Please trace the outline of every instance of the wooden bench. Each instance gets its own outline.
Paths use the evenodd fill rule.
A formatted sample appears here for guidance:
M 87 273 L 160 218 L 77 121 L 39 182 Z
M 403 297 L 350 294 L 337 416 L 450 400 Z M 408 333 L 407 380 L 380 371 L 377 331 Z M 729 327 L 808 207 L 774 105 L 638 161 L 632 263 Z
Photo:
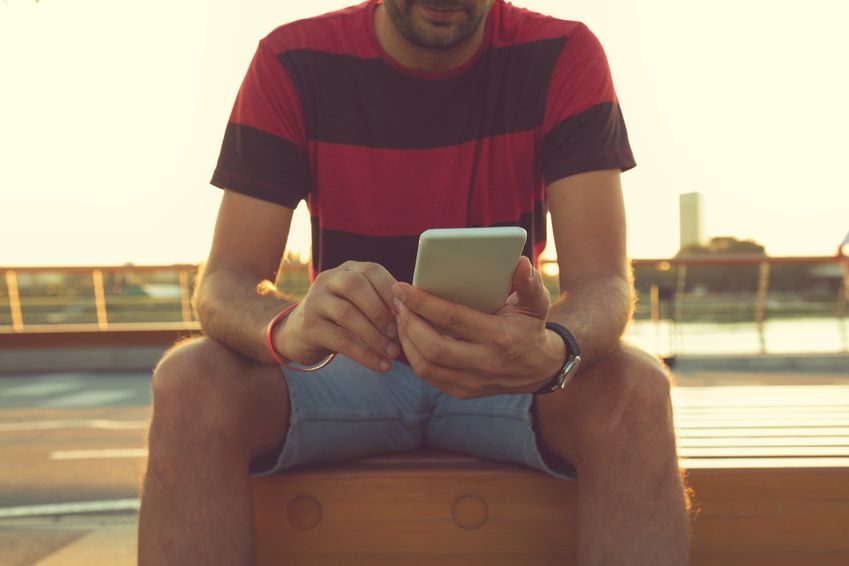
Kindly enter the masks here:
M 521 466 L 485 461 L 457 454 L 424 450 L 374 457 L 335 465 L 301 469 L 278 476 L 253 480 L 259 563 L 313 566 L 347 565 L 534 566 L 571 564 L 576 483 L 560 481 Z M 749 387 L 721 386 L 675 388 L 674 393 L 679 449 L 694 496 L 694 563 L 733 565 L 849 564 L 849 385 Z

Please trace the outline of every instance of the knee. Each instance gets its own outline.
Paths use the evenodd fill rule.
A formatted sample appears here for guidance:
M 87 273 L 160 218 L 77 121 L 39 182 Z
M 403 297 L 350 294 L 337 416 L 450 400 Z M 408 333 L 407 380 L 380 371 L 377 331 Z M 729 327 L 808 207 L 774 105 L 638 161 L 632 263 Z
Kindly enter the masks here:
M 590 368 L 581 380 L 594 385 L 595 410 L 586 417 L 588 421 L 580 428 L 585 432 L 586 440 L 596 443 L 626 443 L 632 446 L 642 444 L 655 437 L 672 437 L 672 416 L 669 374 L 664 365 L 658 360 L 645 352 L 627 344 L 622 344 L 608 356 Z M 584 401 L 592 403 L 591 398 Z
M 157 434 L 161 437 L 189 436 L 198 434 L 217 435 L 233 428 L 238 422 L 238 373 L 245 367 L 239 355 L 216 341 L 203 337 L 177 344 L 165 354 L 154 370 L 152 379 L 153 411 L 152 435 Z

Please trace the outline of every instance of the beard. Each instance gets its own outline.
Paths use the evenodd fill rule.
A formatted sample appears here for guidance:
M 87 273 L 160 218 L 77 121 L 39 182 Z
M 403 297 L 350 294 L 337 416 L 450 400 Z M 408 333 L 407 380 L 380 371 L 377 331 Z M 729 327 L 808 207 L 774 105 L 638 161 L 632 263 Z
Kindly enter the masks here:
M 384 0 L 383 4 L 391 21 L 406 39 L 419 48 L 445 50 L 453 48 L 467 40 L 475 33 L 485 19 L 492 5 L 495 0 Z M 417 6 L 425 6 L 438 10 L 456 10 L 461 13 L 450 21 L 430 20 Z

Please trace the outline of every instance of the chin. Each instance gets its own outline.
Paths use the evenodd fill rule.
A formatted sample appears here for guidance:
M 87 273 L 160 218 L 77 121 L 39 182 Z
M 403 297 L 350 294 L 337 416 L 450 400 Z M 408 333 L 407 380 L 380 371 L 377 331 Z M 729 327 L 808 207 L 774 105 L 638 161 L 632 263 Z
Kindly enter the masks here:
M 461 23 L 446 25 L 436 25 L 428 21 L 418 22 L 405 34 L 408 40 L 420 47 L 435 49 L 449 49 L 461 44 L 468 39 L 473 34 L 465 33 Z

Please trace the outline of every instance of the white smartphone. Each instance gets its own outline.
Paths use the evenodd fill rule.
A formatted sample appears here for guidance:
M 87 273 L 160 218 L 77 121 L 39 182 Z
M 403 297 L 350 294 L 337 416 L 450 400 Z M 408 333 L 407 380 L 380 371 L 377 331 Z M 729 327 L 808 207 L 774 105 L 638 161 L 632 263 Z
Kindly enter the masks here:
M 489 227 L 483 228 L 428 229 L 420 235 L 412 285 L 449 301 L 467 306 L 486 313 L 494 313 L 504 305 L 512 284 L 512 277 L 526 242 L 527 234 L 522 227 Z

